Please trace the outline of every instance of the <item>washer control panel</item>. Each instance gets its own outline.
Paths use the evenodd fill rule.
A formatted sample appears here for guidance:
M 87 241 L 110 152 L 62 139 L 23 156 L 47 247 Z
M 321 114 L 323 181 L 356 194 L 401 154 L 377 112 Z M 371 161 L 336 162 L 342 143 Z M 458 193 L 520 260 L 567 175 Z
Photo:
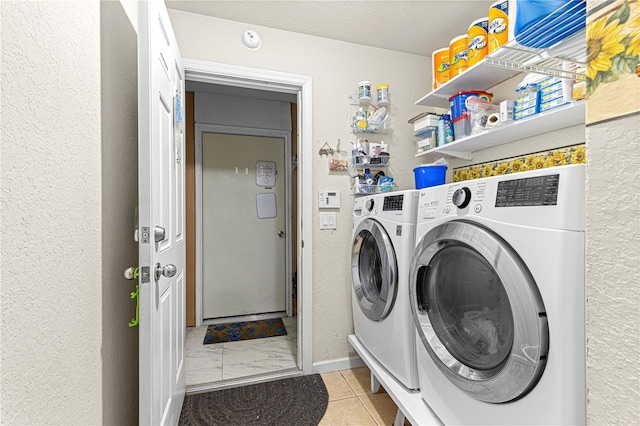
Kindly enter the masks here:
M 402 211 L 403 205 L 404 195 L 396 195 L 394 196 L 385 196 L 383 204 L 383 211 Z

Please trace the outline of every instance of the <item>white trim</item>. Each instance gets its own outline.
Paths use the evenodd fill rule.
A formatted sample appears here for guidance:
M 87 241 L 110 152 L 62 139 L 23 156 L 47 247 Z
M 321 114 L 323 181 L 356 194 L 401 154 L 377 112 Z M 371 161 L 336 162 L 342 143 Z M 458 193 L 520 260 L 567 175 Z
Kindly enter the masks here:
M 298 147 L 298 207 L 299 221 L 297 225 L 299 238 L 298 255 L 298 314 L 303 327 L 298 327 L 298 346 L 301 357 L 301 368 L 305 374 L 312 374 L 313 369 L 312 300 L 313 289 L 312 272 L 312 208 L 313 204 L 312 193 L 312 151 L 313 147 L 312 134 L 312 79 L 308 76 L 291 74 L 188 59 L 183 59 L 186 80 L 280 92 L 298 94 L 298 128 L 300 136 L 297 141 Z
M 187 385 L 186 388 L 186 394 L 192 394 L 212 391 L 247 385 L 294 377 L 298 377 L 304 374 L 296 368 L 292 368 L 271 373 L 259 374 L 237 378 L 201 384 Z
M 317 362 L 313 364 L 313 373 L 323 373 L 350 369 L 360 367 L 365 365 L 364 361 L 359 357 L 353 358 L 343 358 L 334 360 Z
M 195 127 L 195 207 L 196 225 L 195 230 L 196 236 L 195 240 L 196 246 L 195 297 L 196 323 L 196 327 L 203 325 L 202 308 L 202 267 L 201 263 L 202 255 L 202 233 L 203 229 L 202 218 L 202 156 L 202 131 L 197 123 Z
M 291 231 L 291 175 L 290 164 L 291 142 L 291 131 L 277 130 L 198 123 L 195 124 L 196 142 L 195 162 L 196 170 L 196 293 L 196 325 L 209 324 L 203 317 L 202 290 L 203 278 L 202 267 L 203 263 L 202 250 L 202 194 L 204 190 L 202 180 L 202 133 L 227 134 L 276 138 L 284 140 L 285 164 L 285 233 L 286 237 L 285 246 L 285 311 L 287 316 L 291 316 L 292 310 L 292 267 L 291 263 L 292 246 L 290 241 Z
M 299 135 L 298 144 L 298 174 L 299 178 L 298 197 L 299 229 L 298 227 L 299 242 L 298 251 L 300 259 L 300 264 L 298 270 L 298 283 L 297 287 L 300 307 L 298 314 L 302 315 L 301 319 L 302 325 L 299 329 L 298 337 L 302 347 L 302 366 L 305 374 L 312 374 L 313 353 L 312 349 L 313 345 L 312 334 L 313 304 L 312 296 L 313 292 L 312 251 L 313 246 L 312 229 L 312 208 L 313 204 L 312 191 L 312 165 L 313 161 L 312 152 L 313 147 L 312 134 L 312 80 L 308 76 L 306 82 L 302 84 L 298 93 L 298 113 L 300 118 L 298 122 Z
M 282 318 L 286 316 L 286 313 L 283 311 L 278 312 L 259 314 L 237 316 L 212 319 L 203 319 L 202 324 L 204 326 L 214 325 L 228 323 L 232 322 L 251 321 L 267 320 L 269 319 Z

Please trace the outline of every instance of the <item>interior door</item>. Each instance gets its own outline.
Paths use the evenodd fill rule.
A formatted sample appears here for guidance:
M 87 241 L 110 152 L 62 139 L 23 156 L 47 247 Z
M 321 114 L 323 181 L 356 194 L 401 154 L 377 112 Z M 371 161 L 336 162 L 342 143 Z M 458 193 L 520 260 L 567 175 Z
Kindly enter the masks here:
M 177 425 L 184 397 L 185 264 L 184 215 L 185 208 L 183 151 L 184 147 L 184 126 L 182 101 L 184 97 L 184 70 L 180 54 L 164 3 L 160 1 L 140 1 L 138 5 L 139 167 L 139 260 L 141 268 L 139 288 L 140 299 L 139 362 L 139 419 L 141 425 Z
M 286 206 L 285 139 L 278 137 L 254 136 L 203 132 L 202 137 L 202 271 L 203 319 L 209 319 L 285 311 L 287 278 L 286 269 Z

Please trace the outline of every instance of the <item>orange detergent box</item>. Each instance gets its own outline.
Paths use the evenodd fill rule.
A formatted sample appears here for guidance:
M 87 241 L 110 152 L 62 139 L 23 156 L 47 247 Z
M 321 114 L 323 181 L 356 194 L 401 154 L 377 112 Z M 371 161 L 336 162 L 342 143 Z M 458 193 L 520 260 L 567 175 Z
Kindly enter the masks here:
M 468 29 L 468 43 L 467 66 L 470 67 L 483 59 L 488 52 L 488 17 L 483 17 L 472 22 Z
M 435 50 L 432 55 L 432 62 L 433 70 L 432 75 L 433 85 L 433 89 L 436 89 L 441 86 L 449 80 L 449 70 L 450 66 L 449 55 L 449 47 Z

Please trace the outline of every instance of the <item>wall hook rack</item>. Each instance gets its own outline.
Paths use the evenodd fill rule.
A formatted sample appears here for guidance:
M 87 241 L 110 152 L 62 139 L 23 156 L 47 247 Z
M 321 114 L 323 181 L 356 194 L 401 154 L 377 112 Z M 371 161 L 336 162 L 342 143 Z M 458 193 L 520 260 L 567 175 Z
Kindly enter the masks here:
M 325 142 L 322 146 L 319 151 L 320 156 L 325 155 L 329 156 L 328 155 L 330 154 L 333 155 L 334 151 L 334 149 L 329 146 L 328 142 Z

